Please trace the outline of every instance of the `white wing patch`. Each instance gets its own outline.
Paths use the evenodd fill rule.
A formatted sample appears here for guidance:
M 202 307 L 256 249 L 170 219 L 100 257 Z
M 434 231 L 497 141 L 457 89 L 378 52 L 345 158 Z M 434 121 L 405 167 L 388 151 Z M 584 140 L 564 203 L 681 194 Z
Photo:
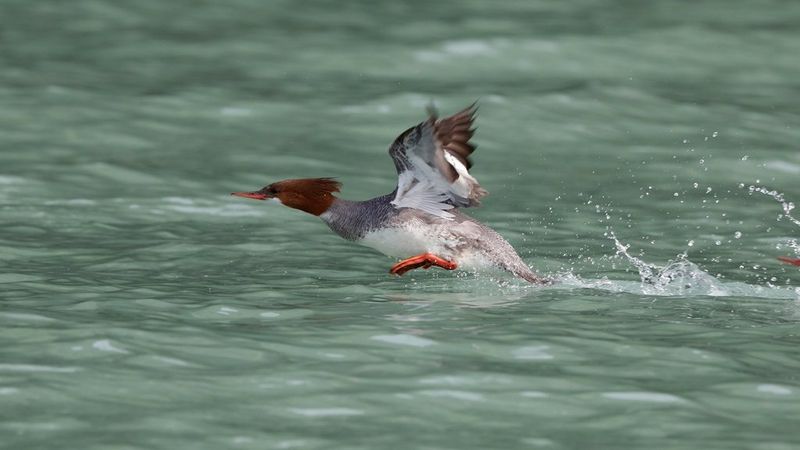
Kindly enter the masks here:
M 459 176 L 449 187 L 457 195 L 463 198 L 469 198 L 472 187 L 472 184 L 477 184 L 477 180 L 469 174 L 468 169 L 455 157 L 448 150 L 443 151 L 445 159 L 450 165 L 454 167 Z
M 449 200 L 449 196 L 425 177 L 416 177 L 411 169 L 401 173 L 399 177 L 397 194 L 391 204 L 398 208 L 411 208 L 420 210 L 445 219 L 452 220 L 454 215 L 446 211 L 455 207 L 445 202 Z M 413 167 L 417 169 L 418 165 Z

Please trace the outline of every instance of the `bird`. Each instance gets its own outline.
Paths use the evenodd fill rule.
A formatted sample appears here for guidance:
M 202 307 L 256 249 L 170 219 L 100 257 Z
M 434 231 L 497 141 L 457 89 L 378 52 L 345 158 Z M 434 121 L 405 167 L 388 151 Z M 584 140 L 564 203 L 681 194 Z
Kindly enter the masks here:
M 334 194 L 340 191 L 341 185 L 335 178 L 314 178 L 288 179 L 272 183 L 256 191 L 230 193 L 235 196 L 278 203 L 319 217 L 334 232 L 343 238 L 374 249 L 399 261 L 390 268 L 390 274 L 401 276 L 412 269 L 437 267 L 448 270 L 471 270 L 500 269 L 532 284 L 551 284 L 551 280 L 533 271 L 521 258 L 510 243 L 493 229 L 464 213 L 462 209 L 477 207 L 488 193 L 468 171 L 472 166 L 471 155 L 477 147 L 469 141 L 475 132 L 474 124 L 478 107 L 476 102 L 448 117 L 439 118 L 435 108 L 429 105 L 427 119 L 401 133 L 388 148 L 397 172 L 397 183 L 393 192 L 363 201 L 352 201 L 339 198 Z

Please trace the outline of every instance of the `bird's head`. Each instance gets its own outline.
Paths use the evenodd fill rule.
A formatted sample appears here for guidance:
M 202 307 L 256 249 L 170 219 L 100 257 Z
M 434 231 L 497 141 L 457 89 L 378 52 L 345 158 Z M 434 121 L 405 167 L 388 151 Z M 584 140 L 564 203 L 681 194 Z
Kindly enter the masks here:
M 289 179 L 273 183 L 257 191 L 249 192 L 235 192 L 230 195 L 260 200 L 274 200 L 286 206 L 304 211 L 317 216 L 321 215 L 328 209 L 335 199 L 333 193 L 339 191 L 341 184 L 333 179 L 329 178 L 310 178 L 306 179 Z

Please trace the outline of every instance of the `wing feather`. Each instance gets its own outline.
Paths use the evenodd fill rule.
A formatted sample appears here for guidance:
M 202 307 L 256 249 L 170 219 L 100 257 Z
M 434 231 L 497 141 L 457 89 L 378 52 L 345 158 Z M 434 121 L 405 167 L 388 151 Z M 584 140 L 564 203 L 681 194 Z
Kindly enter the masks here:
M 448 117 L 439 120 L 431 107 L 429 119 L 403 132 L 391 146 L 389 152 L 394 161 L 398 174 L 397 194 L 392 202 L 397 208 L 405 207 L 418 209 L 445 218 L 453 218 L 447 211 L 456 207 L 472 207 L 480 205 L 480 199 L 488 194 L 468 171 L 473 166 L 470 157 L 476 147 L 469 142 L 475 131 L 473 125 L 478 107 L 474 104 Z

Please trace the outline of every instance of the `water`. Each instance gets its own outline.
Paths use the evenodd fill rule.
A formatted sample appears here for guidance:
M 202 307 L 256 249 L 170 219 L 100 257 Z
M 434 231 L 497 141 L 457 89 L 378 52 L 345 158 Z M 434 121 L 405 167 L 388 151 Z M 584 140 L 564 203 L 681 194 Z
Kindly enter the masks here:
M 800 255 L 800 229 L 789 206 L 799 201 L 800 141 L 798 94 L 800 4 L 778 1 L 633 3 L 602 1 L 544 2 L 310 2 L 76 1 L 4 1 L 1 16 L 0 124 L 0 447 L 19 449 L 55 448 L 114 449 L 544 448 L 787 449 L 800 447 L 800 272 L 775 258 Z M 227 195 L 289 177 L 338 176 L 346 198 L 364 199 L 393 189 L 393 167 L 385 152 L 393 137 L 422 118 L 429 100 L 448 113 L 478 99 L 481 105 L 474 173 L 491 194 L 473 214 L 505 235 L 535 269 L 560 279 L 552 288 L 529 287 L 511 279 L 429 270 L 394 279 L 386 273 L 394 261 L 334 237 L 315 217 Z

